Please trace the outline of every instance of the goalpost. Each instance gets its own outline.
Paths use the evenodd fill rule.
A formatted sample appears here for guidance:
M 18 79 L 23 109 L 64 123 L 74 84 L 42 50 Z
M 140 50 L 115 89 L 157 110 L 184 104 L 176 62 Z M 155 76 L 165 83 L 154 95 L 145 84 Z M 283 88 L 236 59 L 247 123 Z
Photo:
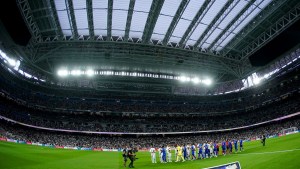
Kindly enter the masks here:
M 284 135 L 289 134 L 290 134 L 298 132 L 298 128 L 296 127 L 289 127 L 291 128 L 287 128 L 282 130 L 282 134 L 286 134 Z

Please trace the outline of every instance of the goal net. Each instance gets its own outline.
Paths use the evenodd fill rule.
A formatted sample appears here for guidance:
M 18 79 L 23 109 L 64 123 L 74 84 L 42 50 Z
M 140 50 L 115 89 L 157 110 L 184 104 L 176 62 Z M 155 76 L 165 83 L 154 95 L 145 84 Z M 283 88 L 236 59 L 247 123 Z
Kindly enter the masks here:
M 287 128 L 282 130 L 282 134 L 287 134 L 294 133 L 298 131 L 298 128 L 296 127 L 289 127 L 291 128 Z

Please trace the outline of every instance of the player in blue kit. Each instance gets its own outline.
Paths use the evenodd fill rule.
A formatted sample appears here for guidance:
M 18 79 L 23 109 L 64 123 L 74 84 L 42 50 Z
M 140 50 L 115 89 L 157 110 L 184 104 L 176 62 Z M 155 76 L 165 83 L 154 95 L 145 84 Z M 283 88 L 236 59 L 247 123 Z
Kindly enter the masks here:
M 187 160 L 187 149 L 186 145 L 184 145 L 183 150 L 183 155 L 185 160 Z
M 232 141 L 234 142 L 235 152 L 236 154 L 238 151 L 238 144 L 237 140 Z
M 216 140 L 213 145 L 213 150 L 215 158 L 216 157 L 218 156 L 217 149 L 217 145 Z
M 203 151 L 202 144 L 199 143 L 198 146 L 198 159 L 203 159 Z
M 243 151 L 243 141 L 244 140 L 240 139 L 240 151 Z
M 222 153 L 225 157 L 226 153 L 226 142 L 224 140 L 222 143 Z
M 166 149 L 163 145 L 161 151 L 162 155 L 162 159 L 163 163 L 166 163 L 167 162 L 166 157 Z
M 191 146 L 192 156 L 192 160 L 195 160 L 196 158 L 195 153 L 196 155 L 196 146 L 194 145 Z
M 230 140 L 228 144 L 229 144 L 229 152 L 231 155 L 233 147 L 232 146 L 232 142 Z
M 204 148 L 205 146 L 205 158 L 209 158 L 210 156 L 210 151 L 208 145 L 208 143 L 206 141 Z

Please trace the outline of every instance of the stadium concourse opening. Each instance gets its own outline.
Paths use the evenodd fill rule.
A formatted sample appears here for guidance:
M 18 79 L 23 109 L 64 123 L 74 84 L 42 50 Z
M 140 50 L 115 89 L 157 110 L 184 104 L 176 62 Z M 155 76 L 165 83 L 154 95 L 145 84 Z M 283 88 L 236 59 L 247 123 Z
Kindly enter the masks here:
M 300 90 L 299 86 L 300 50 L 299 32 L 300 4 L 299 0 L 150 0 L 16 0 L 4 2 L 2 6 L 8 10 L 1 10 L 0 31 L 0 169 L 40 169 L 143 168 L 175 169 L 190 168 L 266 168 L 299 168 L 300 146 Z

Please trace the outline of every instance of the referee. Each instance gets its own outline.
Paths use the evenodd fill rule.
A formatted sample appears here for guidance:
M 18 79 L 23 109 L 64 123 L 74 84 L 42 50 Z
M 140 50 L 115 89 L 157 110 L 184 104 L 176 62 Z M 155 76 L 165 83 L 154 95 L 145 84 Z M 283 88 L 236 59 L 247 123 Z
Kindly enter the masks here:
M 264 134 L 262 137 L 262 142 L 263 146 L 265 146 L 265 142 L 266 138 Z

